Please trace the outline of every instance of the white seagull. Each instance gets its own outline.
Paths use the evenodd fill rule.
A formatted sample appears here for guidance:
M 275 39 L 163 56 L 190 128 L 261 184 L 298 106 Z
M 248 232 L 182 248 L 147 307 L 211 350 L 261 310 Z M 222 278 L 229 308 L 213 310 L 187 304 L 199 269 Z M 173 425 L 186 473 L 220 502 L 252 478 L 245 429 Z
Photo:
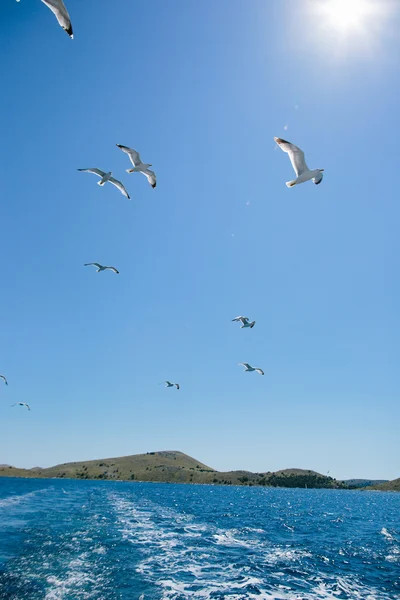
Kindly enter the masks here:
M 292 187 L 298 184 L 311 180 L 316 184 L 320 184 L 323 178 L 323 173 L 324 169 L 318 169 L 310 170 L 305 161 L 304 153 L 301 149 L 287 141 L 274 136 L 274 140 L 283 151 L 289 154 L 290 160 L 297 177 L 296 179 L 288 182 L 286 182 L 287 187 Z
M 8 382 L 5 376 L 4 375 L 0 375 L 0 379 L 3 379 L 6 385 L 8 385 Z
M 29 411 L 31 410 L 29 405 L 26 403 L 20 402 L 18 402 L 16 403 L 10 406 L 13 406 L 11 407 L 16 406 L 25 406 Z
M 71 21 L 63 0 L 41 0 L 55 15 L 60 26 L 64 29 L 71 39 L 73 39 L 73 31 Z
M 154 172 L 147 167 L 153 166 L 150 164 L 146 164 L 141 161 L 140 154 L 135 150 L 125 146 L 118 144 L 117 145 L 120 149 L 128 155 L 134 167 L 133 169 L 127 169 L 126 171 L 129 173 L 137 172 L 141 172 L 147 179 L 153 190 L 156 186 L 156 176 Z
M 95 168 L 89 168 L 85 169 L 78 169 L 78 171 L 92 173 L 99 176 L 102 179 L 96 183 L 102 187 L 106 182 L 110 182 L 112 184 L 125 196 L 129 199 L 131 199 L 126 189 L 122 183 L 118 180 L 112 177 L 112 172 L 105 172 L 99 169 Z
M 234 322 L 240 322 L 242 323 L 241 328 L 249 328 L 247 327 L 253 328 L 256 322 L 254 321 L 252 321 L 250 322 L 248 317 L 240 316 L 238 316 L 231 321 Z
M 112 270 L 114 273 L 119 274 L 119 272 L 115 267 L 111 266 L 104 266 L 96 262 L 92 263 L 85 263 L 84 266 L 93 266 L 97 267 L 97 272 L 108 270 Z
M 177 383 L 173 383 L 169 381 L 165 381 L 165 387 L 171 387 L 175 386 L 177 389 L 178 390 L 180 389 L 180 385 Z
M 262 369 L 260 368 L 255 368 L 250 365 L 247 363 L 239 363 L 240 366 L 244 366 L 245 368 L 244 372 L 250 372 L 255 371 L 262 375 L 264 375 L 264 373 Z

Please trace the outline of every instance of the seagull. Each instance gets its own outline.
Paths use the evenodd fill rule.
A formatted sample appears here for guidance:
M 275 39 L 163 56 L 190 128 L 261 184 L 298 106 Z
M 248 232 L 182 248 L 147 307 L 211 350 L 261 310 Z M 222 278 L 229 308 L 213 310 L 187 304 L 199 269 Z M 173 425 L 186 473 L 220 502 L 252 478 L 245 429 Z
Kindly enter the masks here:
M 245 372 L 250 372 L 255 371 L 262 375 L 264 375 L 264 373 L 262 369 L 260 368 L 255 368 L 250 365 L 247 363 L 239 363 L 240 366 L 244 366 L 245 368 Z
M 3 379 L 6 385 L 8 386 L 8 382 L 5 376 L 4 375 L 0 375 L 0 379 Z
M 25 406 L 29 411 L 31 410 L 29 405 L 26 403 L 20 402 L 18 402 L 16 403 L 10 406 L 13 406 L 11 407 L 16 406 Z
M 238 316 L 231 321 L 235 322 L 239 322 L 240 321 L 242 323 L 241 328 L 246 328 L 248 327 L 253 328 L 256 322 L 254 321 L 250 322 L 248 317 L 240 316 Z
M 95 263 L 85 263 L 84 266 L 96 266 L 97 268 L 97 272 L 108 270 L 112 270 L 114 273 L 119 274 L 119 272 L 115 267 L 111 266 L 104 266 L 98 263 L 94 262 Z
M 180 389 L 180 385 L 177 383 L 173 383 L 169 381 L 165 381 L 165 387 L 171 387 L 175 386 L 177 389 L 178 390 Z
M 287 187 L 292 187 L 296 185 L 307 181 L 311 179 L 316 185 L 320 184 L 323 178 L 322 173 L 325 169 L 318 169 L 310 170 L 305 161 L 304 153 L 301 149 L 287 141 L 277 137 L 273 138 L 283 151 L 289 154 L 290 160 L 296 174 L 297 178 L 293 180 L 285 183 Z
M 130 197 L 126 189 L 122 183 L 118 180 L 112 177 L 112 172 L 105 172 L 99 169 L 95 168 L 90 168 L 86 169 L 78 169 L 78 171 L 92 173 L 97 175 L 102 179 L 96 183 L 102 187 L 107 181 L 114 185 L 123 195 L 130 199 Z
M 141 172 L 147 179 L 153 190 L 156 186 L 156 176 L 154 172 L 148 168 L 153 165 L 142 163 L 139 153 L 133 149 L 119 144 L 117 145 L 120 149 L 128 155 L 134 167 L 133 169 L 127 169 L 126 171 L 129 173 L 137 172 Z
M 63 0 L 41 0 L 53 13 L 55 15 L 60 26 L 64 29 L 71 39 L 73 39 L 73 31 L 72 26 L 68 12 L 64 4 Z

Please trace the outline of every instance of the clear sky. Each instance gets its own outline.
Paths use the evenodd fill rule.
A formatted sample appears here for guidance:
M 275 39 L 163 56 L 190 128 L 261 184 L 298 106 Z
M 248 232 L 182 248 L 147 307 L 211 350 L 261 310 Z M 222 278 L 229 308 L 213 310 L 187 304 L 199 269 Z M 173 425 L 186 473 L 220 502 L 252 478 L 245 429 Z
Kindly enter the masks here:
M 353 13 L 340 2 L 326 11 L 319 1 L 279 0 L 153 0 L 143 3 L 132 0 L 66 0 L 76 37 L 72 42 L 40 0 L 0 1 L 2 73 L 1 114 L 1 215 L 0 372 L 7 376 L 10 386 L 0 385 L 0 462 L 27 467 L 169 449 L 180 450 L 217 469 L 274 470 L 291 467 L 309 468 L 338 477 L 394 478 L 399 476 L 400 205 L 398 189 L 400 61 L 400 6 L 389 1 L 355 2 Z M 309 167 L 325 169 L 322 185 L 307 183 L 288 190 L 284 183 L 295 177 L 287 155 L 274 145 L 273 136 L 282 136 L 304 149 Z M 135 147 L 157 172 L 158 184 L 154 191 L 142 175 L 125 173 L 131 164 L 115 143 Z M 109 170 L 124 182 L 133 199 L 129 202 L 112 185 L 98 186 L 96 176 L 76 171 L 89 166 Z M 258 321 L 252 330 L 243 330 L 230 320 L 240 313 Z M 82 266 L 91 260 L 118 267 L 120 276 Z M 265 376 L 242 372 L 241 361 L 264 368 Z M 180 391 L 156 385 L 166 379 L 181 383 Z M 28 401 L 32 412 L 10 404 Z

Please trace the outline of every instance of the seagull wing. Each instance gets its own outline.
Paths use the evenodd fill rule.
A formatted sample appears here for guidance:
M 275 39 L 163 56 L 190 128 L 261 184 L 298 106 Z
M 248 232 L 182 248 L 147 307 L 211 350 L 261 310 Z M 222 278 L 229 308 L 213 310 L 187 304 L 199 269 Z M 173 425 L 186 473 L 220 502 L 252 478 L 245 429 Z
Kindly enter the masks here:
M 135 150 L 125 146 L 118 144 L 116 145 L 124 152 L 128 155 L 132 163 L 135 167 L 141 164 L 142 164 L 142 162 L 140 158 L 140 154 Z
M 119 274 L 119 272 L 116 268 L 111 266 L 108 266 L 104 269 L 107 270 L 111 270 L 117 274 Z
M 168 387 L 169 387 L 173 385 L 170 381 L 166 381 L 164 382 L 167 388 Z
M 43 3 L 53 12 L 56 17 L 59 24 L 67 33 L 73 40 L 73 31 L 71 21 L 67 10 L 64 4 L 63 0 L 42 0 Z
M 256 368 L 255 371 L 262 375 L 264 375 L 264 371 L 261 369 L 260 368 Z
M 141 171 L 143 174 L 147 179 L 149 183 L 152 187 L 153 189 L 156 188 L 156 177 L 155 173 L 152 170 L 148 169 L 143 170 L 145 171 Z
M 301 149 L 287 141 L 280 138 L 275 137 L 274 140 L 280 147 L 283 151 L 289 154 L 290 160 L 297 177 L 303 173 L 309 170 L 309 169 L 305 161 L 304 153 Z
M 21 403 L 21 405 L 26 407 L 29 411 L 31 410 L 29 405 L 26 403 Z
M 242 321 L 246 321 L 250 320 L 247 318 L 249 317 L 239 316 L 231 320 L 234 322 L 238 322 L 239 321 L 244 322 Z
M 174 384 L 176 387 L 178 391 L 180 389 L 180 385 L 176 383 Z
M 0 378 L 4 380 L 5 384 L 8 385 L 8 383 L 6 377 L 4 375 L 0 375 Z
M 103 171 L 97 168 L 89 168 L 85 169 L 78 169 L 78 171 L 85 172 L 87 172 L 95 174 L 102 178 L 106 173 Z
M 246 368 L 251 368 L 251 366 L 247 363 L 239 363 L 240 366 L 244 366 Z
M 101 268 L 101 266 L 103 266 L 98 263 L 87 263 L 83 265 L 86 266 L 96 266 L 97 268 Z
M 130 199 L 130 197 L 126 189 L 122 183 L 122 182 L 119 181 L 112 177 L 110 177 L 109 182 L 111 183 L 120 190 L 121 193 L 129 199 Z

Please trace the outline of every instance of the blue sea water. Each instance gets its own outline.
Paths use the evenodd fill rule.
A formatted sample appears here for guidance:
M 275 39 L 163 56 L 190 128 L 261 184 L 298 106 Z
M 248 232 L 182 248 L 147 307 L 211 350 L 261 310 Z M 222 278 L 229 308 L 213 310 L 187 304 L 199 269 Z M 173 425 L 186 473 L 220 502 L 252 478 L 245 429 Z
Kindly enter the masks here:
M 0 483 L 0 598 L 9 600 L 108 599 L 159 599 L 210 598 L 288 600 L 394 600 L 400 598 L 400 494 L 322 490 L 257 488 L 63 480 L 2 479 Z

